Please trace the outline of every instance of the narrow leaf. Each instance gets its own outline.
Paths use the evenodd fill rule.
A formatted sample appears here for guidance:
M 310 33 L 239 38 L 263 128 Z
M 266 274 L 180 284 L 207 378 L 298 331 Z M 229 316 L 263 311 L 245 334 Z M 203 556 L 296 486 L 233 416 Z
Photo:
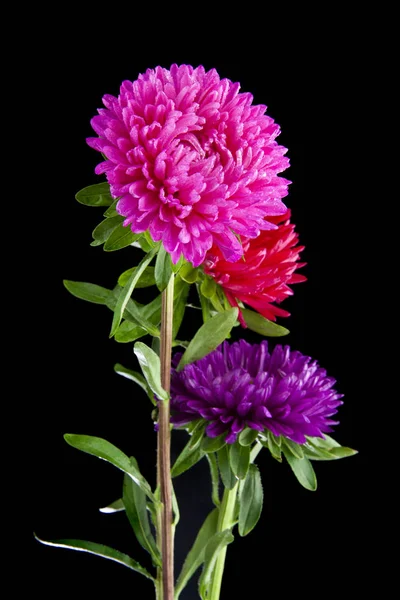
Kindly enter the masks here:
M 190 263 L 186 263 L 180 268 L 179 273 L 180 277 L 185 281 L 190 284 L 194 283 L 198 279 L 199 269 L 197 268 L 193 268 L 193 267 Z
M 166 288 L 173 272 L 172 269 L 172 264 L 170 255 L 165 249 L 162 244 L 157 255 L 155 266 L 155 278 L 156 284 L 161 293 L 165 288 Z
M 134 272 L 124 288 L 122 290 L 120 294 L 115 308 L 111 332 L 110 337 L 112 337 L 115 333 L 120 324 L 124 311 L 137 282 L 139 280 L 142 273 L 151 261 L 156 253 L 156 249 L 152 249 L 142 260 L 138 266 L 136 271 Z
M 309 446 L 307 448 L 306 456 L 311 460 L 327 461 L 328 460 L 336 460 L 356 455 L 359 451 L 346 447 L 341 446 L 339 447 L 332 448 L 328 451 L 324 450 L 320 448 L 312 448 L 310 452 Z
M 206 457 L 208 461 L 210 469 L 211 480 L 212 486 L 212 501 L 217 508 L 220 504 L 219 489 L 219 475 L 217 461 L 215 453 L 206 453 Z
M 323 448 L 327 450 L 329 450 L 332 448 L 337 447 L 341 447 L 339 443 L 337 442 L 332 438 L 326 434 L 324 434 L 324 438 L 316 437 L 308 437 L 307 439 L 315 446 Z
M 107 302 L 111 294 L 110 290 L 94 284 L 83 282 L 79 282 L 64 280 L 63 283 L 65 287 L 70 293 L 76 297 L 93 303 L 106 305 Z
M 131 245 L 134 242 L 140 238 L 142 234 L 137 234 L 133 233 L 129 226 L 125 227 L 122 223 L 116 227 L 105 243 L 104 250 L 108 252 L 115 251 Z
M 168 400 L 169 396 L 167 392 L 161 387 L 161 375 L 160 358 L 154 351 L 145 344 L 141 342 L 137 342 L 134 347 L 134 352 L 138 360 L 146 380 L 154 394 L 161 400 Z
M 267 446 L 270 451 L 271 454 L 277 461 L 282 462 L 281 449 L 281 448 L 277 440 L 277 438 L 272 432 L 268 431 L 267 438 Z
M 147 335 L 147 331 L 143 328 L 131 322 L 131 321 L 126 320 L 121 323 L 116 332 L 114 337 L 117 342 L 122 343 L 129 343 L 141 338 L 146 335 Z
M 151 401 L 156 406 L 156 400 L 154 399 L 154 395 L 144 377 L 139 373 L 135 371 L 125 368 L 121 364 L 117 363 L 114 367 L 114 371 L 118 374 L 132 381 L 140 386 L 144 390 Z
M 207 321 L 196 333 L 182 357 L 178 366 L 177 371 L 181 370 L 185 365 L 198 360 L 208 354 L 223 342 L 228 336 L 237 319 L 238 313 L 238 309 L 235 307 L 216 315 Z
M 94 185 L 88 186 L 76 193 L 75 197 L 78 202 L 87 206 L 110 206 L 114 201 L 110 193 L 110 188 L 108 182 L 104 182 Z
M 249 309 L 242 308 L 241 311 L 244 319 L 248 328 L 253 331 L 265 336 L 276 337 L 280 337 L 289 334 L 289 330 L 267 319 L 261 315 Z
M 93 230 L 92 235 L 93 239 L 100 244 L 104 243 L 110 236 L 112 232 L 116 229 L 116 227 L 122 223 L 123 217 L 118 215 L 104 220 Z
M 172 261 L 172 269 L 175 274 L 178 273 L 182 266 L 185 262 L 184 255 L 183 257 L 182 253 L 177 263 L 175 265 Z
M 259 431 L 246 427 L 240 434 L 238 439 L 240 444 L 244 446 L 250 446 L 255 440 L 258 437 Z
M 123 488 L 123 501 L 127 516 L 135 534 L 137 539 L 143 548 L 150 554 L 155 565 L 161 567 L 162 565 L 160 552 L 157 546 L 151 531 L 150 526 L 146 503 L 146 496 L 137 484 L 133 482 L 129 476 L 125 474 Z M 137 461 L 131 457 L 131 461 L 135 469 L 139 472 Z
M 286 458 L 291 468 L 297 479 L 302 486 L 308 490 L 313 491 L 317 490 L 317 484 L 315 472 L 309 459 L 305 457 L 301 459 L 296 458 L 288 451 L 284 448 L 283 450 Z
M 303 458 L 304 454 L 302 447 L 302 446 L 285 437 L 282 437 L 282 442 L 291 453 L 294 457 L 301 459 Z
M 178 276 L 175 278 L 174 289 L 174 298 L 173 321 L 173 327 L 172 334 L 174 340 L 178 333 L 185 314 L 186 304 L 187 299 L 190 287 L 190 285 L 188 284 Z
M 263 504 L 263 490 L 259 470 L 255 464 L 251 464 L 240 495 L 239 524 L 239 534 L 243 536 L 247 535 L 256 525 L 260 517 Z
M 119 469 L 130 476 L 133 480 L 146 494 L 152 501 L 157 502 L 148 483 L 132 464 L 128 456 L 111 443 L 101 438 L 86 435 L 66 434 L 64 436 L 65 441 L 74 448 L 95 456 L 112 464 Z
M 217 284 L 216 284 L 215 280 L 210 277 L 206 276 L 201 284 L 200 289 L 200 290 L 203 295 L 204 296 L 209 299 L 213 298 L 217 292 Z
M 212 438 L 205 435 L 201 442 L 201 447 L 204 452 L 216 452 L 226 444 L 225 440 L 226 436 L 226 432 L 217 437 Z
M 204 561 L 205 548 L 211 537 L 216 533 L 219 513 L 218 509 L 213 509 L 206 518 L 198 533 L 195 541 L 191 549 L 187 555 L 178 578 L 175 591 L 175 600 L 178 600 L 180 594 L 185 587 L 192 576 Z
M 229 452 L 229 457 L 231 468 L 234 473 L 238 479 L 244 479 L 246 475 L 249 468 L 250 460 L 250 450 L 249 446 L 243 446 L 236 442 L 230 445 Z
M 35 535 L 35 538 L 42 544 L 50 546 L 75 550 L 85 552 L 108 559 L 123 565 L 143 575 L 154 582 L 155 582 L 155 578 L 143 567 L 137 562 L 127 555 L 107 546 L 101 544 L 75 539 L 63 539 L 51 541 L 42 540 Z
M 238 482 L 238 480 L 231 469 L 229 457 L 229 450 L 227 444 L 218 451 L 218 461 L 221 478 L 224 485 L 229 490 L 233 489 Z
M 225 530 L 215 534 L 209 541 L 206 547 L 204 557 L 204 568 L 201 576 L 199 580 L 199 593 L 202 599 L 203 600 L 207 600 L 208 596 L 208 589 L 211 582 L 213 572 L 219 553 L 229 544 L 234 540 L 234 536 L 232 534 L 230 529 Z
M 200 302 L 202 312 L 203 322 L 206 323 L 212 316 L 211 310 L 211 306 L 212 306 L 209 300 L 202 295 L 200 291 L 200 286 L 197 282 L 196 286 Z
M 125 510 L 125 507 L 122 499 L 119 499 L 106 506 L 99 509 L 99 511 L 103 513 L 104 514 L 110 514 L 123 511 Z
M 171 477 L 176 477 L 180 475 L 186 471 L 193 466 L 202 459 L 205 453 L 201 449 L 200 445 L 196 445 L 193 447 L 190 446 L 191 441 L 190 439 L 176 460 L 172 468 L 171 473 Z
M 155 284 L 155 278 L 154 271 L 155 271 L 154 267 L 147 267 L 142 273 L 135 287 L 138 288 L 142 288 L 149 287 Z M 122 273 L 118 279 L 118 283 L 121 287 L 125 287 L 133 273 L 136 271 L 137 267 L 134 267 Z
M 112 203 L 106 210 L 103 214 L 104 217 L 108 217 L 110 218 L 118 215 L 118 213 L 116 209 L 116 206 L 120 198 L 116 198 Z

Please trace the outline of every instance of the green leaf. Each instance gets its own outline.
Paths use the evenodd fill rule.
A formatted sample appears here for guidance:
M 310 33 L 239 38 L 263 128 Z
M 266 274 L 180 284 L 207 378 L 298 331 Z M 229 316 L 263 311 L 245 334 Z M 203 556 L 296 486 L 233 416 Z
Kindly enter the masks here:
M 200 290 L 202 295 L 205 297 L 209 299 L 213 298 L 217 292 L 217 285 L 215 281 L 215 280 L 210 277 L 206 276 L 200 286 Z
M 230 490 L 234 488 L 238 481 L 232 470 L 230 465 L 229 454 L 229 450 L 227 444 L 218 451 L 218 461 L 221 478 L 223 483 L 226 488 Z
M 194 268 L 190 263 L 186 262 L 187 263 L 183 264 L 179 271 L 179 274 L 182 279 L 186 282 L 190 284 L 191 284 L 197 281 L 199 273 L 199 269 L 198 268 Z
M 144 257 L 138 266 L 137 269 L 131 276 L 125 287 L 121 291 L 115 308 L 111 332 L 110 337 L 112 337 L 115 333 L 120 324 L 124 312 L 131 295 L 142 273 L 154 257 L 156 253 L 156 249 L 154 249 Z
M 181 268 L 185 262 L 184 255 L 183 257 L 182 253 L 177 263 L 175 265 L 172 261 L 172 269 L 175 274 L 178 273 Z
M 210 539 L 216 532 L 217 528 L 219 511 L 215 508 L 208 515 L 198 533 L 194 543 L 191 549 L 187 555 L 176 583 L 175 596 L 175 600 L 178 600 L 180 594 L 185 587 L 192 576 L 204 561 L 205 548 Z
M 154 582 L 155 582 L 155 578 L 143 567 L 137 562 L 127 555 L 107 546 L 101 544 L 75 539 L 63 539 L 51 541 L 42 540 L 37 536 L 35 535 L 36 540 L 45 545 L 62 548 L 70 549 L 85 552 L 111 560 L 123 565 L 143 575 Z
M 229 450 L 229 457 L 231 469 L 238 479 L 245 479 L 249 468 L 250 460 L 250 450 L 249 446 L 243 446 L 236 442 L 231 444 Z
M 196 287 L 200 302 L 202 313 L 203 322 L 206 323 L 212 316 L 212 311 L 211 313 L 212 307 L 211 302 L 201 294 L 200 289 L 200 285 L 196 282 Z
M 171 476 L 174 478 L 180 475 L 189 469 L 202 459 L 205 453 L 201 449 L 200 445 L 191 446 L 191 441 L 190 439 L 176 460 L 172 468 L 171 472 Z
M 212 486 L 212 501 L 217 508 L 220 504 L 219 489 L 219 475 L 217 461 L 215 453 L 207 453 L 206 456 L 209 464 Z
M 234 540 L 234 536 L 232 534 L 230 529 L 225 530 L 215 534 L 209 541 L 205 549 L 204 558 L 204 566 L 202 574 L 199 580 L 199 593 L 202 600 L 207 600 L 208 596 L 208 589 L 212 580 L 212 576 L 218 556 L 222 549 L 224 548 Z
M 77 282 L 68 280 L 64 280 L 63 283 L 65 287 L 70 293 L 76 297 L 93 303 L 106 305 L 109 298 L 111 294 L 110 290 L 94 284 L 83 282 Z
M 277 461 L 282 462 L 281 449 L 281 438 L 274 435 L 272 432 L 268 431 L 267 436 L 267 446 L 270 451 L 271 454 Z
M 173 321 L 173 327 L 172 331 L 173 341 L 176 337 L 184 317 L 186 307 L 186 303 L 190 287 L 190 285 L 188 284 L 178 276 L 176 276 L 174 286 L 174 298 Z
M 263 490 L 259 470 L 255 464 L 251 464 L 240 495 L 239 523 L 238 527 L 240 536 L 246 536 L 256 525 L 260 517 L 263 504 Z
M 339 446 L 326 450 L 322 448 L 314 446 L 308 443 L 306 443 L 303 447 L 305 455 L 311 460 L 324 461 L 335 460 L 352 456 L 358 453 L 356 450 L 346 447 Z
M 216 452 L 226 444 L 225 440 L 226 434 L 225 432 L 219 436 L 214 438 L 211 438 L 206 435 L 203 438 L 201 442 L 201 449 L 207 453 L 212 452 Z
M 172 269 L 172 264 L 170 254 L 165 250 L 164 246 L 161 245 L 157 255 L 155 266 L 155 277 L 156 285 L 161 293 L 167 286 L 173 272 Z
M 179 372 L 187 364 L 191 363 L 203 357 L 208 354 L 218 346 L 226 339 L 237 319 L 238 313 L 238 309 L 235 307 L 216 315 L 203 324 L 192 339 L 181 359 L 177 369 Z
M 122 343 L 127 343 L 132 342 L 146 335 L 147 335 L 147 331 L 138 325 L 134 324 L 130 321 L 124 320 L 120 325 L 116 332 L 114 337 L 117 342 Z
M 162 567 L 161 555 L 151 531 L 150 526 L 146 503 L 146 496 L 137 484 L 133 482 L 129 476 L 125 474 L 123 486 L 123 501 L 127 516 L 138 541 L 143 548 L 151 555 L 154 565 Z M 135 469 L 139 472 L 137 461 L 131 457 L 131 462 Z
M 138 288 L 142 288 L 149 287 L 155 284 L 155 280 L 154 267 L 147 267 L 142 273 L 135 287 Z M 130 278 L 136 271 L 137 267 L 134 267 L 122 273 L 118 279 L 118 283 L 121 287 L 125 287 L 128 282 Z
M 248 309 L 242 308 L 241 311 L 244 319 L 248 328 L 253 331 L 262 335 L 272 337 L 279 337 L 284 336 L 289 334 L 289 330 L 267 319 L 258 313 Z
M 140 238 L 142 234 L 137 234 L 133 233 L 129 226 L 125 227 L 122 223 L 116 227 L 110 236 L 105 243 L 104 250 L 108 252 L 115 251 L 131 245 L 134 242 Z
M 337 448 L 333 448 L 329 451 L 331 455 L 332 455 L 337 459 L 348 457 L 358 454 L 358 451 L 348 447 L 344 447 L 342 446 Z
M 287 460 L 291 468 L 297 479 L 302 486 L 308 490 L 313 491 L 317 490 L 317 482 L 315 473 L 311 463 L 307 457 L 300 459 L 297 458 L 283 447 L 283 451 Z
M 302 447 L 302 446 L 283 436 L 282 437 L 282 442 L 291 453 L 294 457 L 301 459 L 304 457 L 304 453 Z
M 100 223 L 92 232 L 92 236 L 96 242 L 96 245 L 99 245 L 103 243 L 110 237 L 111 233 L 115 230 L 117 226 L 121 224 L 124 218 L 120 216 L 115 216 L 110 218 L 107 218 Z
M 326 434 L 324 434 L 324 438 L 316 437 L 307 437 L 308 441 L 310 441 L 313 445 L 324 449 L 329 450 L 336 447 L 341 447 L 339 443 L 337 442 L 332 438 Z
M 114 367 L 114 371 L 118 374 L 132 381 L 140 386 L 144 390 L 151 401 L 156 407 L 156 403 L 157 404 L 153 394 L 147 382 L 143 376 L 137 372 L 126 368 L 121 365 L 122 364 L 117 363 Z
M 258 437 L 259 431 L 246 427 L 239 435 L 238 439 L 240 444 L 244 446 L 250 446 L 256 439 Z
M 190 433 L 190 438 L 187 446 L 191 449 L 195 449 L 199 447 L 204 435 L 206 424 L 202 419 L 199 419 L 195 426 Z
M 101 438 L 85 435 L 65 434 L 64 438 L 67 443 L 73 447 L 86 453 L 93 455 L 110 463 L 122 471 L 130 476 L 133 480 L 145 493 L 153 502 L 157 502 L 152 492 L 149 484 L 140 473 L 135 469 L 130 460 L 124 453 L 111 443 Z
M 134 352 L 138 360 L 146 380 L 154 394 L 161 400 L 168 400 L 169 396 L 167 392 L 162 388 L 161 381 L 161 369 L 159 356 L 150 348 L 145 344 L 141 342 L 137 342 L 134 346 Z
M 117 499 L 117 500 L 104 507 L 103 507 L 98 510 L 104 514 L 112 514 L 118 512 L 124 511 L 125 507 L 122 499 Z
M 112 203 L 106 210 L 103 214 L 104 217 L 106 217 L 110 218 L 118 215 L 118 213 L 116 209 L 116 206 L 119 201 L 120 198 L 116 198 Z
M 88 186 L 76 193 L 75 197 L 78 202 L 87 206 L 109 206 L 113 203 L 113 199 L 110 193 L 110 188 L 108 182 L 105 182 L 89 186 Z
M 179 507 L 177 499 L 173 485 L 172 488 L 172 501 L 173 521 L 173 526 L 175 529 L 180 520 L 180 514 Z

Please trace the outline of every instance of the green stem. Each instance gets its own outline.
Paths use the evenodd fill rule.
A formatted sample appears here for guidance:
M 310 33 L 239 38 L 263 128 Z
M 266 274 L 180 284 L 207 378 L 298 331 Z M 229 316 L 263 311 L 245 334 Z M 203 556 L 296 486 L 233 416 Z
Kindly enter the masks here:
M 239 483 L 239 480 L 231 490 L 225 488 L 223 498 L 221 503 L 217 528 L 217 532 L 221 532 L 227 529 L 233 528 L 235 521 L 235 514 L 234 514 Z M 220 596 L 222 580 L 226 557 L 227 547 L 225 547 L 220 552 L 217 559 L 211 583 L 209 600 L 219 600 Z M 257 441 L 253 447 L 250 454 L 250 461 L 252 464 L 262 448 L 262 445 Z
M 223 498 L 221 503 L 217 528 L 217 532 L 221 532 L 227 529 L 233 528 L 235 515 L 234 514 L 239 481 L 231 490 L 225 488 Z M 219 552 L 212 578 L 210 590 L 209 600 L 219 600 L 223 574 L 225 563 L 227 548 L 226 546 Z
M 170 451 L 171 438 L 170 417 L 170 402 L 159 400 L 158 431 L 157 480 L 162 506 L 158 521 L 157 539 L 162 555 L 162 572 L 158 571 L 157 576 L 157 600 L 174 600 L 174 580 L 173 563 L 174 557 L 173 538 L 172 489 Z M 166 289 L 162 293 L 162 307 L 160 341 L 161 385 L 169 394 L 170 390 L 171 355 L 172 344 L 173 309 L 174 289 L 174 275 L 172 275 Z

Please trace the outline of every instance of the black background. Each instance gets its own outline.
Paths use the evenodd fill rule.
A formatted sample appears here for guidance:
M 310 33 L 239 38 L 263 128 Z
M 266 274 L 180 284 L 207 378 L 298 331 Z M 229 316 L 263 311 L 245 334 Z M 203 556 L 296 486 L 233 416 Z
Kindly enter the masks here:
M 318 593 L 355 593 L 361 589 L 370 558 L 369 542 L 376 526 L 371 514 L 370 491 L 366 485 L 367 418 L 370 414 L 366 377 L 374 362 L 362 332 L 359 291 L 364 288 L 359 229 L 364 198 L 359 189 L 360 170 L 359 151 L 362 142 L 365 54 L 344 28 L 328 41 L 321 32 L 306 49 L 302 40 L 291 46 L 283 31 L 281 42 L 268 42 L 268 36 L 255 48 L 231 39 L 204 49 L 188 36 L 172 50 L 167 32 L 152 43 L 121 47 L 109 38 L 99 50 L 88 39 L 59 40 L 57 34 L 48 35 L 36 52 L 33 79 L 39 94 L 33 105 L 39 128 L 30 134 L 37 139 L 33 160 L 36 181 L 45 182 L 31 199 L 35 244 L 26 256 L 35 316 L 30 322 L 30 345 L 27 424 L 33 435 L 25 457 L 30 479 L 28 522 L 30 586 L 46 598 L 70 594 L 78 598 L 127 595 L 133 598 L 152 598 L 152 583 L 118 565 L 92 556 L 42 546 L 33 540 L 32 530 L 44 539 L 79 538 L 104 543 L 126 552 L 150 568 L 146 555 L 137 543 L 123 514 L 103 515 L 97 510 L 120 496 L 122 475 L 108 464 L 70 448 L 62 439 L 66 431 L 104 437 L 129 454 L 135 455 L 145 476 L 154 484 L 156 438 L 150 417 L 151 406 L 137 388 L 112 372 L 115 362 L 136 368 L 132 347 L 107 339 L 113 314 L 104 307 L 89 304 L 70 296 L 61 283 L 64 278 L 112 287 L 121 272 L 138 263 L 140 252 L 130 248 L 109 254 L 90 246 L 91 232 L 102 217 L 102 210 L 79 205 L 73 197 L 80 188 L 103 180 L 93 174 L 100 156 L 84 142 L 92 133 L 89 121 L 100 106 L 103 93 L 117 94 L 121 82 L 159 64 L 168 68 L 173 62 L 215 67 L 221 76 L 240 82 L 242 91 L 250 91 L 282 128 L 279 142 L 288 148 L 292 167 L 285 174 L 292 182 L 287 201 L 303 245 L 307 282 L 294 287 L 295 294 L 283 305 L 293 316 L 280 322 L 292 332 L 283 342 L 317 359 L 337 381 L 337 389 L 345 395 L 335 435 L 340 443 L 359 449 L 359 455 L 343 461 L 315 464 L 319 487 L 315 493 L 307 492 L 296 482 L 287 465 L 279 465 L 263 452 L 258 458 L 265 491 L 264 509 L 258 526 L 247 538 L 239 538 L 229 547 L 222 598 L 232 594 L 263 598 L 279 591 L 283 598 Z M 175 481 L 182 514 L 176 540 L 177 573 L 204 517 L 211 508 L 207 467 L 203 462 Z M 198 326 L 196 313 L 188 310 L 181 337 L 191 336 Z M 173 438 L 173 458 L 185 444 L 185 434 L 177 431 Z M 180 598 L 187 600 L 196 599 L 196 577 Z M 344 54 L 337 51 L 338 39 L 347 44 Z M 241 332 L 247 340 L 260 340 L 248 332 Z M 24 370 L 17 375 L 21 384 L 26 384 Z

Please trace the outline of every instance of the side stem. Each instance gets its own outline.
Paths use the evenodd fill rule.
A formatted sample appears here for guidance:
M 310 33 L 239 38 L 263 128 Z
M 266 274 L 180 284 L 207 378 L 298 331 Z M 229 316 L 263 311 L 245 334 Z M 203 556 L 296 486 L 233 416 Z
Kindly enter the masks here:
M 162 561 L 163 566 L 161 575 L 162 581 L 162 600 L 174 600 L 174 573 L 173 566 L 174 556 L 172 518 L 172 492 L 170 450 L 171 437 L 170 430 L 170 402 L 160 400 L 158 404 L 159 408 L 158 422 L 159 426 L 157 441 L 157 481 L 160 491 L 162 509 L 158 535 L 158 542 L 161 547 Z M 161 385 L 169 394 L 170 390 L 171 355 L 172 344 L 173 309 L 174 289 L 174 275 L 172 275 L 167 287 L 162 294 L 161 332 L 160 339 Z
M 232 529 L 234 522 L 234 513 L 239 482 L 238 481 L 231 490 L 225 488 L 223 498 L 221 503 L 217 529 L 217 532 L 221 532 L 227 529 Z M 218 555 L 211 583 L 209 600 L 219 600 L 223 574 L 225 563 L 227 547 L 224 547 Z
M 223 498 L 221 503 L 217 528 L 217 532 L 221 532 L 227 529 L 231 529 L 234 525 L 235 514 L 234 514 L 239 484 L 239 480 L 231 490 L 225 488 Z M 209 600 L 220 600 L 220 596 L 223 573 L 224 569 L 227 550 L 225 546 L 218 555 L 212 578 Z M 262 448 L 262 445 L 257 441 L 250 452 L 250 461 L 252 464 Z

